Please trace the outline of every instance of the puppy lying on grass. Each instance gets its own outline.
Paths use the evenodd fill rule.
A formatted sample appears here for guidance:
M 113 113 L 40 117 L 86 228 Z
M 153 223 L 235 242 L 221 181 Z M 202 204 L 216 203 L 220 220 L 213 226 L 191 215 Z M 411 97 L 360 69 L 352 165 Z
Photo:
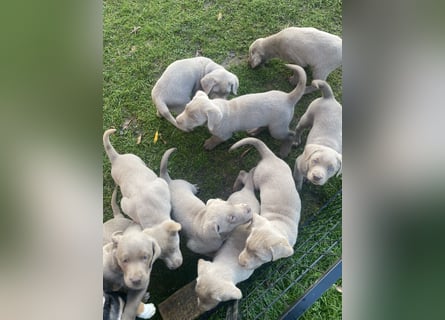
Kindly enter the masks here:
M 230 149 L 230 151 L 245 145 L 253 145 L 260 154 L 261 159 L 253 171 L 253 180 L 255 188 L 260 191 L 260 215 L 254 215 L 250 233 L 247 239 L 245 247 L 239 256 L 239 262 L 241 266 L 250 269 L 254 269 L 267 262 L 272 261 L 289 256 L 293 254 L 293 246 L 296 242 L 301 208 L 301 201 L 293 179 L 291 170 L 286 162 L 275 156 L 273 152 L 260 140 L 255 138 L 244 138 L 233 145 Z
M 335 35 L 311 27 L 307 28 L 289 27 L 273 35 L 255 40 L 249 47 L 249 64 L 253 68 L 273 58 L 279 58 L 287 62 L 299 65 L 303 67 L 310 66 L 312 70 L 312 79 L 326 80 L 328 75 L 342 65 L 342 39 Z M 290 82 L 295 85 L 299 79 L 299 74 L 295 74 L 290 78 Z M 313 92 L 317 89 L 312 86 L 307 86 L 305 93 Z
M 198 90 L 202 90 L 211 97 L 226 98 L 232 91 L 236 96 L 239 84 L 237 76 L 230 72 L 220 65 L 208 58 L 202 57 L 195 57 L 193 58 L 178 60 L 170 64 L 156 83 L 151 92 L 153 102 L 157 109 L 157 115 L 165 118 L 176 127 L 176 120 L 169 111 L 173 111 L 179 113 L 183 111 L 185 106 L 191 99 Z
M 311 128 L 307 138 L 305 147 L 303 153 L 297 157 L 295 164 L 293 173 L 298 191 L 302 188 L 303 178 L 307 178 L 312 183 L 318 185 L 323 185 L 336 173 L 340 176 L 342 169 L 342 107 L 336 100 L 328 83 L 321 80 L 314 80 L 312 83 L 313 86 L 320 89 L 323 96 L 312 101 L 296 126 L 296 144 L 300 145 L 302 131 L 306 128 Z
M 198 273 L 195 290 L 198 297 L 198 307 L 203 311 L 207 311 L 217 306 L 220 302 L 242 298 L 242 294 L 236 284 L 249 278 L 253 273 L 255 269 L 247 269 L 241 266 L 238 262 L 238 257 L 244 247 L 247 238 L 250 232 L 250 227 L 246 224 L 237 227 L 222 246 L 217 252 L 212 262 L 201 259 L 198 262 Z M 249 173 L 241 171 L 236 180 L 234 188 L 244 185 L 242 189 L 232 194 L 226 201 L 234 204 L 241 203 L 248 203 L 252 208 L 255 216 L 259 211 L 260 205 L 255 196 L 252 178 L 252 169 Z
M 213 255 L 216 250 L 218 250 L 229 235 L 238 225 L 246 223 L 252 219 L 252 215 L 251 208 L 246 204 L 237 204 L 235 205 L 220 199 L 209 199 L 205 205 L 199 198 L 195 196 L 197 189 L 193 184 L 181 179 L 171 179 L 167 170 L 169 156 L 177 149 L 171 148 L 165 152 L 161 160 L 160 171 L 160 177 L 164 179 L 168 184 L 171 193 L 172 213 L 173 218 L 180 223 L 187 239 L 187 247 L 194 252 L 200 254 Z
M 299 75 L 298 85 L 289 93 L 276 90 L 261 93 L 249 94 L 238 97 L 230 100 L 216 99 L 211 100 L 204 92 L 198 91 L 192 101 L 187 104 L 185 109 L 176 119 L 178 127 L 184 131 L 190 131 L 196 127 L 206 124 L 212 136 L 204 142 L 205 149 L 210 150 L 214 148 L 219 144 L 229 139 L 234 132 L 248 130 L 259 129 L 263 127 L 267 127 L 272 137 L 282 141 L 282 146 L 280 152 L 281 157 L 286 157 L 290 151 L 291 146 L 294 140 L 294 132 L 289 130 L 289 126 L 294 114 L 294 107 L 304 93 L 306 82 L 306 76 L 305 72 L 301 67 L 294 65 L 286 65 Z

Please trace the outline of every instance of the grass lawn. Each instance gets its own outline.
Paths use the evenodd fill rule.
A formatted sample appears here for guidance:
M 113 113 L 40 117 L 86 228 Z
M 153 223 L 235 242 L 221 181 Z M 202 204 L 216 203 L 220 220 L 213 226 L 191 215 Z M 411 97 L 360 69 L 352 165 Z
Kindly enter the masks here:
M 190 133 L 181 132 L 165 120 L 156 117 L 156 110 L 151 100 L 151 89 L 166 67 L 175 60 L 192 57 L 199 53 L 223 65 L 238 76 L 240 83 L 238 95 L 277 89 L 289 92 L 293 89 L 287 81 L 290 72 L 281 60 L 273 60 L 263 67 L 252 69 L 247 65 L 248 47 L 255 39 L 275 33 L 288 26 L 312 26 L 328 32 L 342 36 L 342 2 L 337 0 L 277 1 L 238 1 L 104 0 L 103 8 L 103 130 L 112 127 L 119 129 L 110 139 L 118 152 L 137 154 L 155 171 L 159 173 L 159 163 L 164 151 L 172 147 L 179 148 L 170 158 L 169 167 L 171 177 L 185 179 L 198 185 L 200 189 L 198 196 L 204 201 L 210 198 L 227 198 L 231 192 L 231 187 L 240 169 L 248 170 L 255 165 L 259 158 L 256 152 L 249 152 L 242 157 L 245 148 L 229 153 L 228 149 L 234 142 L 248 135 L 238 132 L 228 141 L 209 152 L 203 149 L 204 140 L 210 136 L 206 128 L 199 128 Z M 184 265 L 174 271 L 168 271 L 160 261 L 155 263 L 149 289 L 154 303 L 158 304 L 179 288 L 196 277 L 196 261 L 200 257 L 183 249 Z M 341 178 L 334 178 L 322 187 L 304 185 L 300 196 L 302 200 L 302 222 L 319 209 L 341 186 Z M 341 319 L 341 294 L 332 288 L 304 315 L 303 319 Z M 104 221 L 111 217 L 110 198 L 114 187 L 108 159 L 103 153 L 103 191 Z M 320 94 L 315 92 L 305 96 L 297 103 L 291 129 L 295 126 L 308 104 Z M 342 72 L 339 68 L 329 76 L 328 80 L 338 100 L 342 100 Z M 264 132 L 259 136 L 273 151 L 278 152 L 280 144 Z M 303 151 L 300 147 L 293 150 L 285 160 L 293 168 L 295 158 Z M 263 318 L 271 319 L 285 310 L 284 306 L 279 310 L 273 310 Z M 266 264 L 263 269 L 273 269 L 275 264 Z M 153 137 L 159 131 L 159 139 L 155 144 Z M 257 280 L 248 279 L 247 286 Z M 308 81 L 311 81 L 311 75 L 308 69 Z

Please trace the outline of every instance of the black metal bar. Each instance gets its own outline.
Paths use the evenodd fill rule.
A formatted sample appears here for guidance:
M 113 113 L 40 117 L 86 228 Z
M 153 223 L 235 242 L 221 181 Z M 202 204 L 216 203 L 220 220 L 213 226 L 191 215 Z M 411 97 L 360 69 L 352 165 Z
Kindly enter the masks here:
M 280 320 L 294 320 L 299 318 L 316 300 L 320 298 L 323 293 L 329 288 L 341 277 L 342 273 L 342 260 L 340 259 L 312 286 L 305 292 L 305 294 L 280 317 Z

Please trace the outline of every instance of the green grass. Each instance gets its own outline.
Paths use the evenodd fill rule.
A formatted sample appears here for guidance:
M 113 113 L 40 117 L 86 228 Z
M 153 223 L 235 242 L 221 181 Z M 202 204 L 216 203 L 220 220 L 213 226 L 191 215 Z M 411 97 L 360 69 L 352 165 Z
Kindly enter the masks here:
M 199 128 L 191 133 L 185 133 L 178 130 L 165 120 L 157 118 L 150 92 L 154 84 L 168 65 L 176 60 L 195 56 L 197 51 L 223 65 L 238 76 L 240 81 L 239 95 L 276 89 L 287 91 L 293 89 L 286 80 L 290 73 L 281 60 L 272 60 L 264 68 L 250 69 L 247 64 L 248 46 L 257 38 L 269 35 L 289 26 L 311 26 L 342 36 L 342 2 L 337 0 L 311 1 L 215 1 L 127 0 L 123 1 L 105 0 L 103 4 L 103 130 L 112 127 L 119 129 L 111 138 L 112 143 L 120 153 L 133 153 L 141 157 L 155 172 L 159 172 L 159 163 L 164 151 L 174 146 L 179 149 L 171 157 L 169 168 L 172 177 L 185 179 L 200 186 L 199 197 L 204 200 L 217 197 L 226 198 L 230 194 L 232 184 L 240 169 L 248 170 L 260 159 L 253 150 L 242 157 L 243 149 L 228 153 L 228 147 L 247 134 L 237 133 L 228 141 L 209 152 L 203 149 L 204 140 L 210 136 L 206 128 Z M 197 256 L 184 249 L 184 265 L 176 271 L 168 271 L 161 262 L 156 262 L 149 290 L 155 303 L 161 302 L 177 289 L 195 278 Z M 334 178 L 322 187 L 305 184 L 300 195 L 302 200 L 302 221 L 318 210 L 341 186 L 341 178 Z M 308 313 L 326 319 L 341 319 L 341 294 L 328 292 Z M 110 199 L 114 184 L 110 175 L 109 161 L 103 153 L 103 191 L 104 221 L 111 217 Z M 338 100 L 342 100 L 342 70 L 338 69 L 327 78 Z M 313 93 L 302 98 L 296 106 L 292 128 L 318 93 Z M 278 152 L 280 144 L 264 132 L 259 136 L 273 151 Z M 303 151 L 300 147 L 292 150 L 286 161 L 293 168 L 295 158 Z M 159 142 L 154 143 L 153 138 L 157 130 L 160 134 Z M 280 306 L 281 310 L 273 310 L 270 314 L 280 314 L 286 306 Z M 127 128 L 123 129 L 123 124 L 132 119 Z M 137 137 L 141 135 L 141 142 L 137 145 Z M 312 80 L 309 71 L 307 79 Z M 245 283 L 254 283 L 252 279 Z M 272 297 L 274 292 L 267 292 Z

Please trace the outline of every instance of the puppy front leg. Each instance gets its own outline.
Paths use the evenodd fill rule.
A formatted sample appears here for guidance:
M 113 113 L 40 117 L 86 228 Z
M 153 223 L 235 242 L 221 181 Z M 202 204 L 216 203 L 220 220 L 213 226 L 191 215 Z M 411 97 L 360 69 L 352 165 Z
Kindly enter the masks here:
M 227 140 L 228 139 L 223 139 L 213 135 L 210 138 L 206 140 L 204 144 L 204 148 L 207 150 L 211 150 L 215 148 L 218 145 L 223 142 Z
M 298 147 L 301 143 L 301 136 L 304 129 L 311 127 L 313 122 L 313 118 L 312 114 L 308 112 L 308 109 L 302 116 L 299 121 L 295 129 L 295 138 L 294 145 Z
M 126 305 L 125 306 L 122 315 L 121 320 L 135 320 L 137 313 L 138 308 L 145 294 L 146 290 L 128 290 L 127 297 Z
M 297 190 L 301 192 L 303 180 L 303 175 L 301 171 L 299 169 L 299 163 L 301 160 L 301 156 L 298 156 L 295 162 L 294 168 L 293 175 L 296 185 Z
M 289 131 L 287 136 L 282 142 L 280 149 L 280 157 L 283 158 L 287 157 L 289 154 L 291 150 L 291 148 L 295 140 L 296 134 L 295 136 L 295 132 L 291 131 Z

